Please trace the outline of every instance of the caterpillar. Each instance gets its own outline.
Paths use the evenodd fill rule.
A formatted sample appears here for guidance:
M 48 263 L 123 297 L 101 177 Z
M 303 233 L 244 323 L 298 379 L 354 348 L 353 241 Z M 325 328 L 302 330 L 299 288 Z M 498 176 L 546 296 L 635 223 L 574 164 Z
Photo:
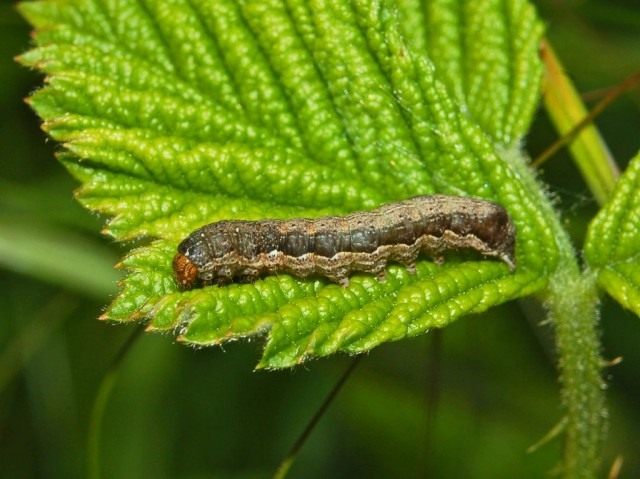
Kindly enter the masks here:
M 500 259 L 513 271 L 515 267 L 515 228 L 505 209 L 496 203 L 478 199 L 454 196 L 433 195 L 415 197 L 407 200 L 383 205 L 371 211 L 351 213 L 345 216 L 330 216 L 313 219 L 303 219 L 247 221 L 237 220 L 216 222 L 197 229 L 179 244 L 173 263 L 173 267 L 178 286 L 183 290 L 215 284 L 224 285 L 233 282 L 251 282 L 265 275 L 284 272 L 300 278 L 316 275 L 347 286 L 351 272 L 373 273 L 383 278 L 385 267 L 389 261 L 401 263 L 414 273 L 416 260 L 421 253 L 431 256 L 438 262 L 442 262 L 444 252 L 463 249 L 472 250 L 484 256 Z

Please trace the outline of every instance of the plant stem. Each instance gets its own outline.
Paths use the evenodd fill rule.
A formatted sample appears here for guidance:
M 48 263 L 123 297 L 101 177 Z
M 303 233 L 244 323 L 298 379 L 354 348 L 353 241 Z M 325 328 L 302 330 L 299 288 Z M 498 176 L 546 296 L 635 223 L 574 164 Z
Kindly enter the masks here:
M 561 393 L 567 421 L 565 446 L 564 477 L 571 479 L 596 477 L 601 461 L 601 453 L 606 427 L 606 413 L 604 393 L 604 383 L 601 376 L 603 362 L 600 356 L 600 344 L 597 329 L 599 316 L 596 278 L 591 272 L 581 275 L 571 241 L 548 200 L 542 199 L 540 203 L 548 210 L 548 216 L 554 232 L 561 259 L 555 271 L 551 273 L 547 290 L 546 303 L 551 321 L 555 329 L 555 339 L 559 361 L 560 378 L 562 385 Z M 542 194 L 531 172 L 525 165 L 524 158 L 515 151 L 506 151 L 504 157 L 520 175 L 524 186 L 534 194 Z
M 273 479 L 284 479 L 287 475 L 289 470 L 302 447 L 320 419 L 324 414 L 336 396 L 359 362 L 360 356 L 353 359 L 351 363 L 326 397 L 305 428 L 295 442 L 287 455 L 282 461 L 274 474 Z
M 562 399 L 567 412 L 567 420 L 564 468 L 564 477 L 572 479 L 596 477 L 602 461 L 601 451 L 606 428 L 607 415 L 604 398 L 604 382 L 601 376 L 603 362 L 600 353 L 600 344 L 597 330 L 598 314 L 598 299 L 595 278 L 591 273 L 580 274 L 572 265 L 558 270 L 551 279 L 547 301 L 550 317 L 555 327 L 556 341 L 559 354 L 559 366 L 562 385 Z

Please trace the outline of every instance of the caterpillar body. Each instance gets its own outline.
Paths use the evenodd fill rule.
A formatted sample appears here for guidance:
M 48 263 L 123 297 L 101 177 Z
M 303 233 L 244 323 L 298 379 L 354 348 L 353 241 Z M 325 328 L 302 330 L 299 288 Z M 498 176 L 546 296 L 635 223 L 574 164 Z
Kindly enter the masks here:
M 322 276 L 346 286 L 352 272 L 372 273 L 382 276 L 387 263 L 391 261 L 401 263 L 413 271 L 419 254 L 425 254 L 441 262 L 444 253 L 454 250 L 473 250 L 484 256 L 497 258 L 507 264 L 513 272 L 515 265 L 515 228 L 505 209 L 496 203 L 478 199 L 454 196 L 434 195 L 415 197 L 404 201 L 386 204 L 371 211 L 353 213 L 345 216 L 331 216 L 312 219 L 302 219 L 247 221 L 221 221 L 204 226 L 192 233 L 180 243 L 172 264 L 178 285 L 182 290 L 214 284 L 222 285 L 234 282 L 251 282 L 265 275 L 283 272 L 297 277 Z

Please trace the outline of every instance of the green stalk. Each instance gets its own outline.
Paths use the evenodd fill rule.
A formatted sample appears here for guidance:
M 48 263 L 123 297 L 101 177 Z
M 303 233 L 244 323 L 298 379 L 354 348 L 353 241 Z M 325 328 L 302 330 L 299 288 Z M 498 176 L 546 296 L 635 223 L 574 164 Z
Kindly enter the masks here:
M 549 286 L 549 295 L 546 302 L 550 317 L 555 327 L 556 340 L 559 356 L 559 365 L 562 388 L 562 400 L 567 412 L 567 420 L 564 468 L 564 477 L 572 479 L 596 477 L 602 462 L 601 451 L 606 428 L 607 414 L 604 395 L 604 382 L 601 376 L 602 362 L 597 326 L 599 315 L 597 290 L 594 276 L 589 273 L 581 275 L 573 265 L 558 269 L 551 279 Z
M 544 42 L 541 51 L 542 59 L 545 65 L 545 77 L 543 97 L 545 108 L 561 136 L 569 134 L 576 125 L 589 116 L 588 112 L 570 79 L 564 72 L 562 65 L 548 42 Z M 603 204 L 613 189 L 617 178 L 619 174 L 618 169 L 603 139 L 595 126 L 592 124 L 583 128 L 571 143 L 569 149 L 575 162 L 590 190 L 599 204 Z M 534 166 L 539 166 L 545 160 L 539 159 Z
M 545 302 L 551 322 L 555 330 L 558 364 L 562 388 L 561 395 L 567 418 L 564 466 L 563 474 L 566 479 L 589 478 L 596 477 L 601 463 L 601 454 L 606 428 L 606 412 L 603 381 L 601 376 L 602 360 L 600 354 L 600 345 L 597 328 L 599 316 L 596 277 L 590 273 L 581 274 L 576 258 L 576 253 L 566 232 L 548 200 L 542 200 L 541 204 L 548 208 L 547 215 L 554 229 L 554 234 L 561 256 L 560 263 L 554 272 L 550 273 Z M 537 194 L 543 194 L 521 154 L 517 151 L 506 151 L 502 157 L 510 163 L 519 174 L 524 186 Z

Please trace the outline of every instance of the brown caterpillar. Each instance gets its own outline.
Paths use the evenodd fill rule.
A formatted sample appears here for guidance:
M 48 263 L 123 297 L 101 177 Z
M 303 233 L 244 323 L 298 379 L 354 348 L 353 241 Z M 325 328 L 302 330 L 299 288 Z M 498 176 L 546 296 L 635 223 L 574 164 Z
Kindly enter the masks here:
M 496 203 L 477 199 L 452 196 L 435 195 L 417 197 L 400 202 L 387 204 L 369 212 L 359 212 L 340 217 L 324 217 L 313 219 L 270 220 L 254 221 L 221 221 L 207 225 L 191 233 L 179 246 L 173 261 L 173 267 L 179 288 L 185 289 L 214 284 L 223 285 L 234 281 L 245 282 L 254 281 L 262 275 L 285 272 L 297 277 L 323 276 L 344 286 L 349 285 L 348 275 L 355 271 L 371 273 L 383 276 L 386 263 L 393 260 L 413 270 L 419 253 L 426 253 L 441 262 L 443 253 L 453 250 L 466 249 L 474 250 L 482 255 L 501 259 L 512 271 L 515 267 L 515 229 L 505 209 Z

